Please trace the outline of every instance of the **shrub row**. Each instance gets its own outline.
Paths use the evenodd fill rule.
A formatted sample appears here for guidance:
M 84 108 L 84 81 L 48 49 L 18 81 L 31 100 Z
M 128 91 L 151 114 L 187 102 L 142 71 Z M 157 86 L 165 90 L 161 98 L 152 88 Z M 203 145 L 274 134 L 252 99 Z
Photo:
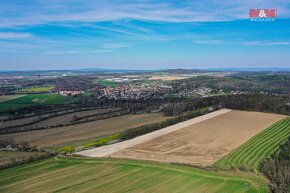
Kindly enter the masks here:
M 14 158 L 10 160 L 9 161 L 4 163 L 0 163 L 0 169 L 3 169 L 13 167 L 18 165 L 32 162 L 37 160 L 41 160 L 54 156 L 54 154 L 52 153 L 45 152 L 47 153 L 43 153 L 29 156 L 30 157 L 24 157 Z

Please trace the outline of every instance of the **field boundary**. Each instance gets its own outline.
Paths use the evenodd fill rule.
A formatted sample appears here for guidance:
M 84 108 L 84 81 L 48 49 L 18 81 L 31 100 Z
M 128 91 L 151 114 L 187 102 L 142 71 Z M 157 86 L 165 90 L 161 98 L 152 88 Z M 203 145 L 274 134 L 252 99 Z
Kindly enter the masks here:
M 217 111 L 188 120 L 156 131 L 147 134 L 128 140 L 122 142 L 109 145 L 95 148 L 88 150 L 77 152 L 74 154 L 78 155 L 92 157 L 104 157 L 117 152 L 136 145 L 146 142 L 150 140 L 161 136 L 186 127 L 195 124 L 212 118 L 229 112 L 233 110 L 229 109 L 222 109 Z

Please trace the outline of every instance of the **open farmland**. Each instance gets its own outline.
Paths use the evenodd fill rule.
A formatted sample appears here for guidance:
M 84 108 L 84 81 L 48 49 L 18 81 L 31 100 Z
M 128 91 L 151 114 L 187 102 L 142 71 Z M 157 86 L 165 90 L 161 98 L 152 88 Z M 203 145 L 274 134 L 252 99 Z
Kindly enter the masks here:
M 49 104 L 63 104 L 65 101 L 64 97 L 60 95 L 54 94 L 31 94 L 27 95 L 17 98 L 3 102 L 0 103 L 0 111 L 15 110 L 19 108 L 25 107 L 33 105 L 42 104 L 42 105 Z
M 33 117 L 29 117 L 13 120 L 2 122 L 0 122 L 0 129 L 6 127 L 11 127 L 20 126 L 26 124 L 28 124 L 32 122 L 37 121 L 38 117 L 39 116 L 31 116 Z M 49 114 L 47 115 L 42 115 L 42 117 L 50 116 L 49 115 Z
M 158 137 L 156 137 L 150 140 L 108 155 L 109 157 L 124 158 L 148 160 L 167 162 L 175 162 L 203 166 L 209 166 L 232 150 L 238 147 L 249 139 L 269 126 L 285 117 L 286 116 L 281 115 L 265 113 L 238 111 L 230 111 L 211 118 L 191 125 Z M 134 138 L 133 140 L 138 140 L 138 138 Z M 212 113 L 205 115 L 204 116 L 210 115 Z M 98 148 L 95 149 L 97 152 Z
M 12 133 L 14 132 L 8 132 L 13 130 L 15 132 L 19 131 L 32 130 L 37 130 L 37 128 L 47 128 L 55 126 L 64 126 L 65 124 L 69 124 L 76 123 L 76 121 L 82 120 L 92 116 L 93 117 L 97 117 L 95 116 L 102 115 L 111 113 L 121 110 L 117 108 L 112 108 L 110 109 L 95 109 L 91 110 L 81 109 L 74 109 L 77 111 L 71 110 L 61 111 L 57 112 L 44 114 L 38 116 L 34 116 L 18 119 L 2 122 L 0 122 L 0 133 L 3 134 Z M 12 128 L 9 127 L 14 127 Z M 4 130 L 5 127 L 5 132 Z
M 67 126 L 48 129 L 39 130 L 35 131 L 30 131 L 12 134 L 0 135 L 0 140 L 2 140 L 10 138 L 16 142 L 26 142 L 33 146 L 44 147 L 59 146 L 71 144 L 75 144 L 83 142 L 87 140 L 93 139 L 97 137 L 118 133 L 125 130 L 147 124 L 159 122 L 166 120 L 168 118 L 159 113 L 155 113 L 153 114 L 127 115 L 96 121 Z
M 230 174 L 204 170 L 189 167 L 143 161 L 135 161 L 112 159 L 95 159 L 65 158 L 57 157 L 20 166 L 0 171 L 0 192 L 88 192 L 167 192 L 189 192 L 193 193 L 208 192 L 229 192 L 233 193 L 237 192 L 241 193 L 260 192 L 260 193 L 269 192 L 263 179 L 249 175 Z
M 3 102 L 15 99 L 21 97 L 26 96 L 24 95 L 3 95 L 5 96 L 0 96 L 0 102 Z
M 40 118 L 49 118 L 55 115 L 57 116 L 61 116 L 65 114 L 69 114 L 75 111 L 80 109 L 76 109 L 58 108 L 54 108 L 54 109 L 39 113 L 40 112 L 34 112 L 25 114 L 21 114 L 24 116 L 21 118 L 13 119 L 11 120 L 7 119 L 5 120 L 4 118 L 2 122 L 0 122 L 0 128 L 9 127 L 14 127 L 21 126 L 32 123 L 36 121 Z
M 290 135 L 290 118 L 286 118 L 274 124 L 260 133 L 255 136 L 235 150 L 220 160 L 215 164 L 216 167 L 224 169 L 235 169 L 233 168 L 246 170 L 248 169 L 253 170 L 257 170 L 261 162 L 277 150 L 282 143 L 285 142 Z
M 134 138 L 130 140 L 126 140 L 119 143 L 116 143 L 111 145 L 100 147 L 78 152 L 76 154 L 83 156 L 94 157 L 104 157 L 114 153 L 122 150 L 151 140 L 152 139 L 159 137 L 186 127 L 214 117 L 230 111 L 232 111 L 228 109 L 225 109 L 217 111 L 208 114 L 199 116 L 199 117 L 187 120 L 161 129 Z
M 103 80 L 99 82 L 100 85 L 106 87 L 116 87 L 120 85 L 120 83 L 112 81 Z
M 19 93 L 42 93 L 52 91 L 50 90 L 54 89 L 54 86 L 47 86 L 43 87 L 38 87 L 24 88 L 19 91 Z
M 57 125 L 64 124 L 68 124 L 74 121 L 75 118 L 80 119 L 83 117 L 93 116 L 96 115 L 112 112 L 117 110 L 117 108 L 113 108 L 111 109 L 101 109 L 89 110 L 77 112 L 66 114 L 50 118 L 39 122 L 31 125 L 29 126 L 34 127 L 45 127 Z

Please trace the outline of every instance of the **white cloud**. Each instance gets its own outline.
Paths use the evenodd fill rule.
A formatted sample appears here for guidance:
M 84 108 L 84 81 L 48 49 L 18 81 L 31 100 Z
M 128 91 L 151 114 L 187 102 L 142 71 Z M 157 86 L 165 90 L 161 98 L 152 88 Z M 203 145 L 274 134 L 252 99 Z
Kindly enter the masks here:
M 273 42 L 264 42 L 256 41 L 252 41 L 250 42 L 244 42 L 240 43 L 243 45 L 250 46 L 268 46 L 283 45 L 290 45 L 290 42 L 281 41 Z
M 52 1 L 40 0 L 30 4 L 19 3 L 12 1 L 1 4 L 0 12 L 5 12 L 7 16 L 0 16 L 0 26 L 14 26 L 43 24 L 53 22 L 89 22 L 108 21 L 126 19 L 133 19 L 170 22 L 200 22 L 223 21 L 227 21 L 239 19 L 248 19 L 248 10 L 252 8 L 277 8 L 279 18 L 290 18 L 290 13 L 289 2 L 280 0 L 275 1 L 271 0 L 256 1 L 250 0 L 238 0 L 234 1 L 230 0 L 207 0 L 185 1 L 180 2 L 172 1 L 155 1 L 151 0 L 143 1 L 134 0 L 130 1 L 120 0 L 97 0 L 85 0 L 87 1 L 76 0 L 72 1 L 62 0 Z
M 44 52 L 43 55 L 63 55 L 66 53 L 64 52 L 55 51 L 51 52 Z
M 89 53 L 100 53 L 113 52 L 113 50 L 93 50 L 91 51 L 87 52 Z
M 25 38 L 33 36 L 29 33 L 22 33 L 6 32 L 0 32 L 0 39 L 10 39 L 21 38 Z
M 193 42 L 193 43 L 198 44 L 221 44 L 226 43 L 222 40 L 196 40 L 194 41 Z
M 101 46 L 106 49 L 115 49 L 129 47 L 131 47 L 135 44 L 129 43 L 111 43 L 109 44 L 102 44 Z
M 290 42 L 284 41 L 255 41 L 231 40 L 214 40 L 202 39 L 200 40 L 194 40 L 193 43 L 196 44 L 214 45 L 222 44 L 229 45 L 234 45 L 251 46 L 267 46 L 284 45 L 290 45 Z
M 84 52 L 78 51 L 58 51 L 44 52 L 43 55 L 66 55 L 81 54 L 86 54 L 101 53 L 112 52 L 112 50 L 92 50 L 90 51 L 82 51 Z

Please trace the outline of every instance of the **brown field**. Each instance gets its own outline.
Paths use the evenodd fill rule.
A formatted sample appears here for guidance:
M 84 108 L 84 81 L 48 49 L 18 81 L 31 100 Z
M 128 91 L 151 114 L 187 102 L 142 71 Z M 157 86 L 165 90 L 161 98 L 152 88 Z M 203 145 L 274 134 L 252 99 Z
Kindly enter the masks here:
M 0 129 L 6 127 L 14 126 L 12 127 L 22 126 L 22 125 L 31 123 L 39 119 L 39 117 L 48 117 L 52 115 L 54 113 L 48 113 L 40 115 L 35 115 L 35 113 L 31 113 L 29 114 L 25 114 L 27 117 L 28 115 L 28 117 L 12 120 L 8 121 L 0 122 Z M 65 113 L 70 111 L 68 110 L 64 110 L 66 111 L 58 111 L 58 113 Z
M 99 109 L 82 111 L 71 113 L 67 113 L 71 111 L 61 111 L 57 113 L 63 113 L 65 114 L 61 115 L 44 120 L 37 123 L 31 124 L 28 126 L 24 126 L 27 127 L 35 127 L 35 128 L 39 127 L 48 126 L 52 126 L 60 124 L 65 124 L 70 123 L 73 119 L 74 116 L 82 117 L 91 115 L 105 113 L 110 111 L 117 110 L 117 108 L 113 108 L 109 109 Z M 44 115 L 30 117 L 13 120 L 10 121 L 0 122 L 0 129 L 4 127 L 15 126 L 20 126 L 24 124 L 28 124 L 38 120 L 40 116 L 41 117 L 48 117 L 55 113 L 49 113 L 47 114 L 42 114 Z
M 0 129 L 5 127 L 16 126 L 20 126 L 24 124 L 28 124 L 32 122 L 37 120 L 38 118 L 38 116 L 32 116 L 34 117 L 30 117 L 18 119 L 9 121 L 1 122 L 0 123 Z M 44 114 L 43 117 L 45 116 Z
M 105 157 L 109 155 L 130 147 L 132 147 L 138 144 L 140 144 L 161 136 L 181 129 L 206 120 L 220 115 L 228 112 L 232 110 L 228 109 L 223 109 L 221 110 L 215 111 L 198 117 L 169 126 L 162 129 L 151 132 L 144 135 L 139 136 L 129 140 L 127 140 L 109 145 L 94 148 L 78 152 L 75 154 L 90 157 Z
M 167 81 L 180 80 L 185 79 L 190 77 L 173 76 L 153 76 L 148 79 L 149 80 L 158 80 Z
M 26 95 L 6 95 L 4 96 L 0 96 L 0 102 L 3 102 L 18 98 Z
M 6 139 L 10 138 L 16 142 L 28 142 L 31 146 L 46 147 L 60 146 L 64 145 L 75 144 L 98 137 L 116 133 L 132 128 L 147 124 L 159 122 L 168 118 L 164 116 L 160 113 L 155 113 L 153 114 L 127 115 L 96 121 L 89 122 L 80 124 L 62 127 L 33 131 L 24 132 L 4 135 L 0 135 L 0 140 Z
M 155 138 L 148 141 L 128 148 L 109 155 L 109 157 L 125 158 L 134 159 L 151 160 L 165 162 L 170 162 L 183 163 L 201 166 L 209 166 L 232 150 L 238 147 L 252 137 L 274 123 L 285 117 L 286 116 L 266 113 L 239 111 L 231 111 L 192 125 Z
M 114 108 L 110 109 L 103 109 L 89 110 L 72 113 L 68 114 L 62 115 L 45 120 L 31 125 L 32 126 L 36 127 L 51 126 L 56 125 L 69 123 L 72 121 L 74 116 L 83 117 L 92 115 L 97 114 L 106 113 L 112 111 L 117 110 L 117 108 Z

